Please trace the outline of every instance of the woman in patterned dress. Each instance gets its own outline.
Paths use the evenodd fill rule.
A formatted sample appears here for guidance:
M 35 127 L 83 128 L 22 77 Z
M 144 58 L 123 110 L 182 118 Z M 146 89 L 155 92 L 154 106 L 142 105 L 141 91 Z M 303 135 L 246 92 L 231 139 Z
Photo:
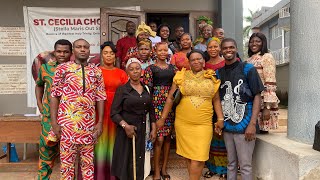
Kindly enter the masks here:
M 209 160 L 207 160 L 205 164 L 209 170 L 203 175 L 205 176 L 203 177 L 210 178 L 215 174 L 221 175 L 219 176 L 222 177 L 226 177 L 227 171 L 227 166 L 228 162 L 227 157 L 227 152 L 223 136 L 216 133 L 213 133 L 213 137 L 211 143 L 209 156 Z M 215 71 L 220 68 L 224 67 L 225 63 L 224 59 L 220 57 L 220 50 L 221 52 L 220 43 L 221 43 L 219 39 L 215 37 L 212 38 L 208 40 L 207 51 L 210 58 L 205 64 L 205 69 L 211 69 Z M 213 118 L 213 122 L 217 120 L 217 118 L 216 114 L 214 114 Z
M 258 122 L 260 130 L 260 133 L 268 133 L 269 130 L 276 129 L 278 128 L 278 106 L 279 100 L 276 94 L 276 88 L 277 90 L 276 81 L 276 66 L 275 61 L 272 54 L 268 53 L 267 44 L 267 40 L 264 34 L 259 32 L 252 34 L 249 40 L 248 49 L 248 54 L 249 58 L 246 62 L 253 64 L 257 70 L 262 81 L 265 87 L 265 89 L 261 94 L 262 99 L 261 104 L 261 110 L 258 117 Z
M 168 44 L 165 42 L 160 42 L 155 45 L 155 51 L 157 56 L 157 60 L 155 64 L 148 66 L 145 71 L 144 78 L 144 83 L 149 86 L 152 91 L 153 95 L 153 108 L 154 106 L 156 120 L 159 120 L 170 88 L 176 71 L 176 67 L 171 64 L 167 64 L 166 61 L 168 54 Z M 154 156 L 154 179 L 160 179 L 160 175 L 161 173 L 162 179 L 166 180 L 171 179 L 166 170 L 169 156 L 170 146 L 170 141 L 173 123 L 173 115 L 171 111 L 165 121 L 165 125 L 157 130 L 157 137 L 155 145 Z M 160 174 L 160 157 L 162 146 L 164 150 L 163 155 L 163 163 Z

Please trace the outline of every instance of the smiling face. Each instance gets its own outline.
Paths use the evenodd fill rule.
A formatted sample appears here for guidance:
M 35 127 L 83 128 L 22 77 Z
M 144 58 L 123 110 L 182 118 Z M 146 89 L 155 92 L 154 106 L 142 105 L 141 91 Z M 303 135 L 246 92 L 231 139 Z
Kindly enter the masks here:
M 235 61 L 236 59 L 237 48 L 235 43 L 230 41 L 226 41 L 221 44 L 221 48 L 222 54 L 225 60 L 231 62 Z
M 224 30 L 221 28 L 216 28 L 214 34 L 214 36 L 220 39 L 221 42 L 224 38 Z
M 261 51 L 262 47 L 263 43 L 262 45 L 262 40 L 258 37 L 253 37 L 249 42 L 249 46 L 250 50 L 254 53 L 257 53 Z
M 215 58 L 215 57 L 219 56 L 221 50 L 220 46 L 218 42 L 214 40 L 212 40 L 208 43 L 207 47 L 207 51 L 209 55 L 211 58 Z
M 202 35 L 204 39 L 210 39 L 208 38 L 212 37 L 212 27 L 208 25 L 206 25 L 202 30 Z
M 102 59 L 104 64 L 107 65 L 113 65 L 115 61 L 116 57 L 115 58 L 115 54 L 110 47 L 111 46 L 106 46 L 102 51 Z
M 68 45 L 63 45 L 57 44 L 54 51 L 54 55 L 56 59 L 59 63 L 63 63 L 69 61 L 72 54 L 70 48 L 72 48 Z
M 203 56 L 199 53 L 195 52 L 191 54 L 189 58 L 189 62 L 191 70 L 194 72 L 199 72 L 203 70 L 205 61 Z
M 155 51 L 157 56 L 157 59 L 161 61 L 165 61 L 167 59 L 168 55 L 168 47 L 167 43 L 163 43 L 156 45 L 157 46 Z
M 192 45 L 192 41 L 190 35 L 188 34 L 183 34 L 185 35 L 181 36 L 180 43 L 182 49 L 190 49 Z
M 140 79 L 142 70 L 140 64 L 135 62 L 131 63 L 128 67 L 129 68 L 126 68 L 127 73 L 130 79 L 134 81 L 139 81 Z
M 167 26 L 162 26 L 164 27 L 161 27 L 159 35 L 161 38 L 165 40 L 168 39 L 170 34 L 169 29 Z

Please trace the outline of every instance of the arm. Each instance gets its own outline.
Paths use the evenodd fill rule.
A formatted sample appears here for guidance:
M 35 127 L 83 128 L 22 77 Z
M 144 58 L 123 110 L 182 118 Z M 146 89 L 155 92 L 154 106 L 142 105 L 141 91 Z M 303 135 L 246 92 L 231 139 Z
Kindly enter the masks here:
M 156 121 L 155 115 L 155 111 L 153 106 L 151 102 L 149 110 L 149 115 L 150 123 L 151 127 L 150 138 L 152 142 L 155 142 L 157 134 Z M 151 100 L 153 98 L 153 94 L 151 93 L 150 92 L 150 96 Z
M 245 131 L 245 139 L 248 141 L 254 140 L 255 139 L 256 129 L 256 123 L 258 116 L 258 115 L 260 111 L 261 95 L 259 92 L 258 94 L 256 94 L 253 101 L 252 114 L 250 121 Z
M 35 92 L 37 103 L 38 108 L 41 114 L 43 111 L 43 107 L 42 100 L 44 93 L 44 86 L 42 86 L 36 85 L 35 90 Z
M 101 101 L 97 101 L 97 105 L 98 117 L 98 121 L 95 127 L 94 132 L 94 138 L 97 139 L 99 138 L 102 133 L 103 128 L 103 124 L 104 110 L 104 102 L 103 100 Z
M 53 129 L 52 129 L 54 133 L 57 137 L 59 140 L 60 138 L 61 132 L 60 127 L 57 122 L 58 107 L 59 107 L 60 98 L 56 97 L 51 97 L 50 105 L 50 109 L 51 123 Z
M 213 99 L 213 102 L 214 110 L 217 116 L 217 122 L 215 124 L 215 130 L 217 134 L 221 135 L 223 127 L 224 127 L 224 117 L 222 109 L 221 101 L 220 98 L 219 91 L 217 91 Z
M 178 86 L 174 83 L 173 83 L 170 90 L 168 95 L 166 101 L 163 111 L 162 111 L 160 119 L 156 122 L 157 127 L 159 128 L 164 126 L 165 120 L 167 117 L 172 108 L 174 99 L 173 95 L 176 89 L 178 89 Z
M 39 70 L 38 75 L 38 77 L 36 81 L 35 93 L 37 102 L 37 105 L 40 112 L 42 115 L 43 110 L 43 106 L 42 102 L 44 93 L 44 86 L 45 82 L 43 80 L 42 73 L 43 67 L 42 69 L 43 65 L 42 65 Z
M 60 100 L 61 95 L 62 97 L 63 92 L 62 90 L 64 82 L 64 70 L 60 67 L 62 66 L 58 66 L 55 73 L 53 80 L 53 83 L 51 89 L 51 94 L 50 109 L 51 123 L 54 134 L 56 135 L 59 140 L 61 133 L 61 132 L 59 124 L 57 122 L 58 111 Z
M 116 53 L 116 59 L 115 66 L 119 68 L 122 68 L 121 64 L 122 52 L 121 42 L 119 39 L 116 45 L 117 52 Z
M 125 121 L 121 115 L 121 113 L 123 110 L 123 86 L 119 86 L 121 87 L 118 87 L 114 96 L 114 99 L 112 103 L 110 114 L 112 121 L 122 127 L 126 133 L 127 137 L 131 138 L 136 135 L 135 131 L 136 127 L 132 125 L 130 125 Z
M 247 80 L 251 91 L 254 97 L 253 101 L 252 114 L 250 121 L 245 131 L 245 139 L 249 141 L 253 140 L 255 139 L 256 129 L 256 122 L 260 111 L 261 99 L 261 93 L 264 89 L 264 87 L 257 71 L 254 67 L 252 67 L 249 72 L 247 76 Z

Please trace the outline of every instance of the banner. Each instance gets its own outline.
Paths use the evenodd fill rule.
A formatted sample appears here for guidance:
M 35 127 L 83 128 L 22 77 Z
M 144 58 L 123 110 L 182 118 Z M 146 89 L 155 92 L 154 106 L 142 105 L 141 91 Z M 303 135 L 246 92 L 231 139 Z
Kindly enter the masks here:
M 36 107 L 36 103 L 34 91 L 35 87 L 35 83 L 34 81 L 37 76 L 39 66 L 50 58 L 42 57 L 42 55 L 48 55 L 52 50 L 53 52 L 55 42 L 60 39 L 66 39 L 72 42 L 80 38 L 87 40 L 90 44 L 91 58 L 99 59 L 98 55 L 100 51 L 100 8 L 56 8 L 34 7 L 24 7 L 24 18 L 26 33 L 27 63 L 27 73 L 28 95 L 28 107 Z

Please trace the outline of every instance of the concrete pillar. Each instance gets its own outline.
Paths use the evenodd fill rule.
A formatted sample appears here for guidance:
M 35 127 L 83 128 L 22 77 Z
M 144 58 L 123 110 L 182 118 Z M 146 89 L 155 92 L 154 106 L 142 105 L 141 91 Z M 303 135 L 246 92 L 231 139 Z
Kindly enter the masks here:
M 243 56 L 243 9 L 242 0 L 222 0 L 218 3 L 221 4 L 221 21 L 222 27 L 225 31 L 225 37 L 229 37 L 235 39 L 237 43 L 238 47 L 238 52 L 242 58 Z
M 319 82 L 320 74 L 320 60 L 319 56 L 320 44 L 320 37 L 319 33 L 320 21 L 320 0 L 291 0 L 290 5 L 291 30 L 290 37 L 290 54 L 289 77 L 289 97 L 288 120 L 288 138 L 297 141 L 309 144 L 312 144 L 314 139 L 314 133 L 315 125 L 320 119 L 320 80 Z

